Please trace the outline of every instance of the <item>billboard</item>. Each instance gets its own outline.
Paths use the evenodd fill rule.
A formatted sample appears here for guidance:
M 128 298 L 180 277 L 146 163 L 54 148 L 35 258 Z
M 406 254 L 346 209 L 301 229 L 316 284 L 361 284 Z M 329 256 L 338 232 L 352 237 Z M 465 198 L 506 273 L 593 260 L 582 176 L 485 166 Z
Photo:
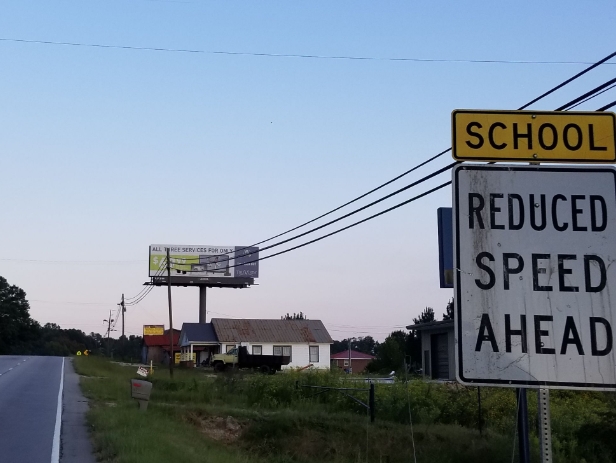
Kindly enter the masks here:
M 156 335 L 163 335 L 164 333 L 164 325 L 144 325 L 143 328 L 143 336 Z
M 149 250 L 149 277 L 166 276 L 166 249 L 170 248 L 170 258 L 171 276 L 193 278 L 202 277 L 237 278 L 258 278 L 258 247 L 234 246 L 185 245 L 150 245 Z

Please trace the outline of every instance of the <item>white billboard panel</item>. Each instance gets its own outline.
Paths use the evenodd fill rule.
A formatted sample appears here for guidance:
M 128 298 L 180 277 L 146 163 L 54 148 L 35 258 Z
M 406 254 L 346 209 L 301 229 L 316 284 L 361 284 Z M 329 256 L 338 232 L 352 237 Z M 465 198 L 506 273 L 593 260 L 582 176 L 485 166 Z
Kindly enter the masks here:
M 464 164 L 456 167 L 453 173 L 455 283 L 456 367 L 459 382 L 473 384 L 599 389 L 616 389 L 616 356 L 613 331 L 616 327 L 616 252 L 616 171 L 611 168 L 588 168 L 529 166 L 475 165 Z
M 167 247 L 170 251 L 171 277 L 184 277 L 188 279 L 200 277 L 239 278 L 258 278 L 258 263 L 259 255 L 257 247 L 233 246 L 187 245 L 150 245 L 149 250 L 149 277 L 167 276 L 166 267 L 166 257 Z

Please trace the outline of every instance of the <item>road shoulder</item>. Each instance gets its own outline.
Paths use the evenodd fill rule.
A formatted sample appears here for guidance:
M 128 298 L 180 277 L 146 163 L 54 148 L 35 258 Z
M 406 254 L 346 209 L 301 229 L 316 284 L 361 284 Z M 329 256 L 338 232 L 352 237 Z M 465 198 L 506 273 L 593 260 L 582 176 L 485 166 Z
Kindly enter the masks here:
M 79 384 L 79 377 L 76 373 L 73 366 L 72 359 L 66 357 L 65 366 L 61 442 L 61 463 L 96 463 L 85 416 L 89 408 L 88 402 L 82 393 Z

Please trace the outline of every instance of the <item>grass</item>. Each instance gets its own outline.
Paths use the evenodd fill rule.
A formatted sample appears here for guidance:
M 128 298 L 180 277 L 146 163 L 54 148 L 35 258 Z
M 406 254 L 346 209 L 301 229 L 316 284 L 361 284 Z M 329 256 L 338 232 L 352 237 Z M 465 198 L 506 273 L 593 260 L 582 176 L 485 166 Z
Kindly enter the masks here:
M 377 421 L 369 425 L 365 409 L 341 394 L 332 392 L 309 398 L 313 391 L 296 389 L 295 384 L 346 385 L 344 376 L 324 373 L 287 373 L 273 376 L 246 374 L 208 375 L 199 370 L 176 370 L 173 381 L 166 370 L 157 370 L 152 378 L 153 392 L 147 412 L 140 412 L 130 396 L 130 379 L 135 377 L 135 367 L 124 367 L 99 357 L 74 359 L 84 393 L 92 402 L 88 417 L 100 461 L 114 463 L 180 461 L 184 462 L 281 463 L 328 463 L 359 462 L 399 463 L 413 461 L 414 452 L 418 462 L 451 463 L 489 463 L 512 462 L 515 402 L 512 390 L 482 388 L 486 426 L 482 437 L 476 430 L 476 389 L 413 381 L 409 386 L 409 395 L 405 384 L 377 385 Z M 604 396 L 591 393 L 575 393 L 560 391 L 552 395 L 554 444 L 559 462 L 580 462 L 580 444 L 576 439 L 576 432 L 586 423 L 596 423 L 605 406 Z M 413 435 L 408 418 L 408 396 L 413 413 Z M 587 459 L 587 463 L 611 461 L 609 455 L 603 459 Z M 533 438 L 532 447 L 535 457 L 538 452 L 538 440 Z

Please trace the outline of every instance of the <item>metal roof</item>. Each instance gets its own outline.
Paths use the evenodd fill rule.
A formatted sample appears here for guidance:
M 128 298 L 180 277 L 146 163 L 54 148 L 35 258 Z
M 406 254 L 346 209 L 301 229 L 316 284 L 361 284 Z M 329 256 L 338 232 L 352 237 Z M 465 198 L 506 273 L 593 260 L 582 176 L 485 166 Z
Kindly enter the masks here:
M 288 320 L 266 319 L 225 319 L 213 318 L 211 322 L 220 342 L 264 342 L 313 343 L 333 343 L 332 339 L 320 320 Z
M 363 353 L 355 350 L 351 349 L 351 360 L 370 359 L 376 359 L 376 357 L 372 355 Z M 333 354 L 330 355 L 330 359 L 339 359 L 344 360 L 349 358 L 349 352 L 350 351 L 346 350 L 339 353 Z
M 182 347 L 185 347 L 184 343 L 218 343 L 218 339 L 214 331 L 212 323 L 183 323 L 182 328 Z
M 420 331 L 425 330 L 449 328 L 454 326 L 454 320 L 451 319 L 449 320 L 434 321 L 416 324 L 406 326 L 406 329 L 411 330 L 415 330 Z

